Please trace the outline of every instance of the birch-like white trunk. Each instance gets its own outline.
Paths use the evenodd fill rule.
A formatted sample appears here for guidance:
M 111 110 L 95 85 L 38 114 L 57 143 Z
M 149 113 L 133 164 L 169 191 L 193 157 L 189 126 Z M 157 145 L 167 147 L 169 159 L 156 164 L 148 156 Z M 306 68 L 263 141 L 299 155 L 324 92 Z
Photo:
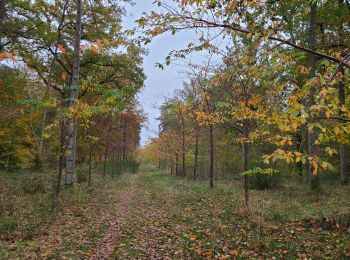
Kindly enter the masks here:
M 79 85 L 80 63 L 80 52 L 81 30 L 82 3 L 82 0 L 76 0 L 76 31 L 74 45 L 74 49 L 72 69 L 71 84 L 71 88 L 70 99 L 68 103 L 68 107 L 74 107 L 75 103 L 78 98 L 79 90 Z M 65 183 L 67 185 L 73 184 L 74 172 L 75 167 L 76 149 L 76 121 L 72 118 L 68 118 L 68 142 L 66 162 Z

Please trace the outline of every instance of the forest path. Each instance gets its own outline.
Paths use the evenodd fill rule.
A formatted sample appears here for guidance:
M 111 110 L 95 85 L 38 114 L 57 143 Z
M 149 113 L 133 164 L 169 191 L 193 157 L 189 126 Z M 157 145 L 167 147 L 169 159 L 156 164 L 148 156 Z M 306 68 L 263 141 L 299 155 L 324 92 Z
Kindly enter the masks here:
M 89 259 L 106 259 L 111 253 L 113 246 L 117 239 L 120 231 L 125 222 L 124 220 L 129 210 L 131 201 L 133 200 L 135 194 L 135 190 L 136 186 L 135 183 L 136 179 L 136 175 L 133 175 L 132 177 L 130 186 L 125 193 L 122 194 L 121 202 L 115 213 L 113 217 L 109 222 L 109 228 L 103 239 L 99 242 L 96 253 Z
M 173 259 L 192 256 L 192 252 L 188 250 L 188 240 L 194 241 L 194 236 L 191 236 L 193 227 L 186 221 L 200 221 L 201 217 L 197 216 L 193 219 L 193 215 L 188 215 L 191 211 L 196 209 L 196 205 L 191 205 L 193 200 L 196 203 L 205 190 L 202 190 L 202 185 L 184 181 L 159 172 L 158 170 L 152 167 L 143 165 L 136 176 L 135 183 L 135 193 L 133 199 L 130 203 L 128 214 L 125 218 L 125 223 L 122 228 L 114 245 L 113 253 L 109 255 L 110 259 Z M 201 189 L 195 191 L 192 189 L 197 187 Z

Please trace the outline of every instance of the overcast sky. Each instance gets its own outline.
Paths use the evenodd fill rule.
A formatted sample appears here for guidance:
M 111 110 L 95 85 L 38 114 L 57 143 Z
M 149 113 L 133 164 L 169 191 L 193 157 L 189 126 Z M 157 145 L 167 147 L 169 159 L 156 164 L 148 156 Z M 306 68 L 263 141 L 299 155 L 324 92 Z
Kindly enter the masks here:
M 141 144 L 145 144 L 149 138 L 154 136 L 158 130 L 158 122 L 156 119 L 159 115 L 159 111 L 157 107 L 161 104 L 165 96 L 171 96 L 174 90 L 181 87 L 184 80 L 185 80 L 183 72 L 186 69 L 178 65 L 170 65 L 162 70 L 154 66 L 158 62 L 163 63 L 165 58 L 171 50 L 185 48 L 188 44 L 190 40 L 196 38 L 193 32 L 182 32 L 175 35 L 176 36 L 170 34 L 157 37 L 151 43 L 146 46 L 150 52 L 144 59 L 144 69 L 147 79 L 145 83 L 145 87 L 140 94 L 139 98 L 141 105 L 148 116 L 149 121 L 147 127 L 144 127 L 141 134 L 142 140 Z M 141 17 L 142 12 L 148 12 L 156 7 L 152 6 L 153 0 L 134 0 L 135 4 L 136 5 L 127 7 L 127 16 L 123 23 L 124 27 L 131 28 L 135 25 L 134 21 Z M 201 61 L 200 55 L 194 55 L 190 58 L 197 63 Z

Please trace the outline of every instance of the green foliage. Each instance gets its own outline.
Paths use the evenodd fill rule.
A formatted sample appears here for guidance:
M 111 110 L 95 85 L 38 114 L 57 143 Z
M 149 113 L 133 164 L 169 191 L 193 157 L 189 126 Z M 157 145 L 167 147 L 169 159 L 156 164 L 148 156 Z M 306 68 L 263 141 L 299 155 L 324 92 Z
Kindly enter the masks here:
M 255 167 L 242 173 L 240 174 L 243 176 L 250 176 L 264 175 L 271 176 L 277 173 L 278 173 L 278 171 L 274 169 L 270 168 L 265 168 Z
M 20 105 L 20 101 L 24 99 L 27 94 L 28 81 L 23 73 L 15 69 L 3 66 L 0 65 L 0 168 L 4 168 L 8 170 L 15 170 L 19 168 L 30 168 L 33 162 L 35 155 L 35 144 L 30 124 L 35 122 L 35 118 L 29 113 L 25 115 L 24 111 L 27 107 Z
M 115 164 L 115 165 L 112 169 L 112 176 L 117 175 L 117 176 L 122 174 L 123 173 L 137 173 L 139 169 L 140 164 L 136 161 L 132 160 L 128 160 L 124 162 L 119 162 Z
M 42 180 L 42 178 L 35 173 L 30 173 L 23 181 L 21 185 L 23 191 L 27 194 L 31 194 L 44 193 L 46 189 L 45 185 Z
M 116 164 L 111 167 L 111 173 L 110 171 L 112 178 L 113 178 L 117 176 L 119 176 L 124 172 L 125 168 L 123 164 L 119 163 Z
M 250 177 L 249 180 L 249 185 L 251 189 L 264 190 L 275 188 L 277 188 L 281 181 L 281 176 L 278 170 L 270 168 L 265 168 L 255 167 L 245 172 L 241 173 L 242 176 L 246 176 Z
M 322 186 L 321 183 L 320 178 L 315 179 L 317 180 L 312 181 L 310 185 L 311 191 L 312 192 L 316 194 L 322 194 L 323 192 Z
M 35 156 L 31 170 L 36 171 L 42 171 L 44 166 L 43 167 L 43 162 L 38 154 L 35 155 Z
M 7 217 L 1 220 L 0 223 L 0 232 L 11 232 L 15 231 L 18 225 L 17 221 L 12 215 L 11 217 Z
M 282 179 L 281 174 L 279 173 L 275 173 L 275 174 L 268 175 L 270 174 L 264 175 L 258 174 L 253 176 L 249 178 L 249 184 L 251 189 L 261 190 L 265 190 L 269 189 L 278 188 L 281 183 Z
M 139 171 L 140 163 L 134 160 L 129 160 L 124 163 L 124 164 L 126 171 L 128 171 L 132 173 L 137 173 Z
M 86 164 L 81 164 L 83 165 L 79 165 L 76 169 L 76 177 L 77 183 L 86 183 L 88 180 L 88 176 L 89 166 Z

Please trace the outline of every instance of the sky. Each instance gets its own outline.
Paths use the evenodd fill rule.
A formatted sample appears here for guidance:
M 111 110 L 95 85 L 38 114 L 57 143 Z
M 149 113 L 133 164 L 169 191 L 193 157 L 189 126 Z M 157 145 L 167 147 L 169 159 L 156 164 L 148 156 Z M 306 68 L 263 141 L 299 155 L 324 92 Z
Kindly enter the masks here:
M 144 57 L 144 70 L 147 77 L 144 88 L 139 95 L 140 104 L 148 116 L 148 124 L 142 129 L 141 138 L 141 144 L 144 145 L 150 137 L 153 137 L 157 135 L 159 121 L 155 120 L 160 115 L 158 109 L 165 97 L 170 97 L 174 90 L 182 87 L 182 83 L 187 79 L 184 76 L 184 67 L 173 64 L 169 66 L 165 66 L 164 71 L 154 66 L 157 63 L 164 63 L 165 58 L 171 50 L 185 48 L 188 44 L 190 40 L 195 38 L 195 34 L 192 32 L 181 32 L 175 35 L 168 34 L 159 36 L 156 38 L 149 44 L 145 46 L 148 50 L 148 55 Z M 143 12 L 148 12 L 157 8 L 152 5 L 153 0 L 134 0 L 135 5 L 133 6 L 127 5 L 127 15 L 123 22 L 123 26 L 128 29 L 132 28 L 136 25 L 134 21 L 140 18 Z M 191 58 L 194 62 L 200 62 L 200 56 L 196 55 L 195 57 Z

